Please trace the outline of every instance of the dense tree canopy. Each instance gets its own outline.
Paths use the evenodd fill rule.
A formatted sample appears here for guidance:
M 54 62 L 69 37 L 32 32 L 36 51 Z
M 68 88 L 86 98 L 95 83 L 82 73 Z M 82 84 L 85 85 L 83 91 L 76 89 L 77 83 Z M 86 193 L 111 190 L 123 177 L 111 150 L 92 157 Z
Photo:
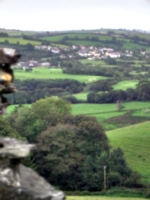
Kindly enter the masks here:
M 9 101 L 13 104 L 23 104 L 27 103 L 29 104 L 34 102 L 42 98 L 53 96 L 65 96 L 71 94 L 75 94 L 83 91 L 83 87 L 85 84 L 75 80 L 66 79 L 46 80 L 40 80 L 32 79 L 30 80 L 22 80 L 24 81 L 19 80 L 15 80 L 14 83 L 14 84 L 18 91 L 16 93 L 10 94 L 8 96 Z
M 8 117 L 9 123 L 10 121 L 11 126 L 17 130 L 21 136 L 26 137 L 29 142 L 35 142 L 36 140 L 36 136 L 40 134 L 43 130 L 45 130 L 48 125 L 54 125 L 62 119 L 64 115 L 69 114 L 71 108 L 69 103 L 62 99 L 56 98 L 45 98 L 47 99 L 42 99 L 34 103 L 30 106 L 24 106 L 16 111 L 11 115 Z
M 36 160 L 36 164 L 38 167 L 38 171 L 46 177 L 55 184 L 60 183 L 64 190 L 82 190 L 84 189 L 89 190 L 97 190 L 103 187 L 99 182 L 99 180 L 102 179 L 103 175 L 101 168 L 108 157 L 109 149 L 108 140 L 104 132 L 102 127 L 96 122 L 95 118 L 82 116 L 78 116 L 74 117 L 70 116 L 66 116 L 62 121 L 55 126 L 49 127 L 38 136 L 38 141 L 39 153 L 35 154 Z
M 111 151 L 107 137 L 101 125 L 97 122 L 96 118 L 82 115 L 73 116 L 70 114 L 71 110 L 70 103 L 60 98 L 45 98 L 47 99 L 42 99 L 34 103 L 29 107 L 25 106 L 16 111 L 6 118 L 13 129 L 16 129 L 21 136 L 26 138 L 29 142 L 37 144 L 37 151 L 32 154 L 29 158 L 25 160 L 25 163 L 37 169 L 37 171 L 41 174 L 53 184 L 64 190 L 79 190 L 98 191 L 104 189 L 104 174 L 103 170 L 104 166 L 107 166 L 107 187 L 118 186 L 125 186 L 130 185 L 130 187 L 138 186 L 142 187 L 140 177 L 129 168 L 124 158 L 123 153 L 120 149 Z M 1 122 L 3 136 L 9 134 L 5 130 L 5 123 Z
M 0 116 L 0 137 L 8 137 L 21 138 L 15 129 L 13 129 L 10 125 L 10 124 L 4 117 Z

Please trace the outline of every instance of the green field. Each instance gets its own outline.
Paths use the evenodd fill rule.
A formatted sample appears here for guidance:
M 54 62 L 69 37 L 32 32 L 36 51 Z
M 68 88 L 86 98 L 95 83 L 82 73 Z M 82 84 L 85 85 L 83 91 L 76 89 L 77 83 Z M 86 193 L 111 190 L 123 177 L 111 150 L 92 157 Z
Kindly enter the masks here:
M 99 41 L 90 40 L 95 37 L 102 41 L 108 41 L 112 40 L 112 37 L 107 35 L 103 34 L 98 35 L 93 33 L 82 33 L 76 32 L 78 33 L 70 33 L 69 35 L 69 33 L 53 36 L 42 37 L 42 38 L 40 39 L 45 40 L 52 42 L 58 42 L 64 38 L 64 37 L 68 37 L 65 42 L 67 44 L 82 45 L 89 46 L 99 46 L 101 45 L 102 47 L 103 43 Z
M 66 41 L 67 44 L 69 44 L 81 45 L 88 46 L 101 46 L 104 44 L 100 42 L 91 41 L 89 41 L 82 39 L 84 40 L 72 40 L 74 39 L 70 40 L 72 39 Z
M 67 196 L 67 199 L 65 200 L 144 200 L 144 198 L 136 198 L 122 197 L 111 197 L 97 196 Z
M 83 114 L 95 117 L 99 123 L 101 123 L 105 130 L 110 130 L 115 129 L 119 126 L 121 127 L 125 125 L 121 124 L 113 124 L 110 122 L 106 122 L 105 120 L 115 117 L 124 115 L 125 114 L 132 110 L 133 111 L 132 116 L 141 116 L 146 117 L 150 116 L 150 111 L 149 114 L 146 115 L 142 114 L 144 115 L 137 114 L 141 112 L 143 113 L 143 110 L 148 109 L 150 109 L 150 102 L 125 102 L 127 103 L 123 103 L 124 108 L 120 111 L 118 113 L 117 108 L 117 107 L 115 103 L 107 104 L 73 104 L 72 107 L 72 114 L 74 115 Z
M 39 68 L 34 68 L 33 71 L 29 72 L 28 72 L 21 70 L 15 70 L 14 72 L 16 79 L 24 80 L 29 79 L 73 79 L 78 81 L 87 83 L 92 82 L 98 80 L 106 79 L 106 77 L 100 76 L 81 75 L 64 74 L 62 70 L 63 69 L 50 69 L 42 67 L 37 67 Z
M 114 89 L 117 90 L 125 90 L 129 88 L 131 88 L 135 89 L 136 87 L 137 82 L 138 84 L 138 80 L 124 80 L 126 81 L 121 81 L 114 85 L 113 86 Z
M 98 122 L 102 123 L 103 126 L 105 127 L 106 126 L 110 126 L 107 124 L 104 125 L 102 122 L 107 119 L 114 117 L 121 116 L 119 115 L 123 115 L 127 112 L 123 111 L 118 111 L 120 112 L 117 111 L 115 112 L 109 112 L 103 113 L 89 114 L 91 116 L 97 117 L 95 118 L 99 121 Z
M 12 113 L 15 109 L 16 107 L 17 109 L 18 105 L 9 105 L 6 110 L 7 112 L 7 113 L 3 115 L 6 116 L 10 113 Z M 30 104 L 23 104 L 23 106 L 27 106 L 30 107 Z
M 134 116 L 140 116 L 144 117 L 145 116 L 150 117 L 150 105 L 149 108 L 141 109 L 136 111 L 131 115 Z
M 97 66 L 98 65 L 104 67 L 108 67 L 111 68 L 116 66 L 114 65 L 109 65 L 103 60 L 93 60 L 83 59 L 78 60 L 83 64 L 89 64 L 93 66 Z
M 132 110 L 135 112 L 131 115 L 140 116 L 139 112 L 143 114 L 142 116 L 147 116 L 145 115 L 144 114 L 145 113 L 144 110 L 146 109 L 150 109 L 150 102 L 125 102 L 127 103 L 123 103 L 124 108 L 120 111 L 118 113 L 117 108 L 117 107 L 115 103 L 105 104 L 95 104 L 85 103 L 87 104 L 82 103 L 76 104 L 72 104 L 72 109 L 71 113 L 74 115 L 84 114 L 87 115 L 94 116 L 98 119 L 102 119 L 102 120 L 110 118 L 111 117 L 125 114 L 128 111 Z M 10 112 L 14 109 L 15 105 L 10 105 L 10 107 L 9 105 L 7 109 L 9 113 Z M 150 116 L 150 112 L 146 112 L 149 114 Z
M 126 42 L 123 44 L 123 48 L 126 49 L 132 50 L 133 49 L 141 49 L 146 48 L 144 49 L 150 50 L 150 47 L 148 46 L 146 46 L 134 43 L 128 42 Z
M 78 104 L 72 104 L 72 109 L 71 113 L 74 115 L 77 115 L 82 114 L 96 117 L 96 118 L 104 127 L 104 128 L 108 130 L 116 128 L 116 126 L 112 124 L 106 123 L 105 120 L 110 118 L 120 116 L 126 114 L 127 111 L 133 110 L 132 116 L 150 116 L 150 112 L 144 112 L 146 108 L 147 109 L 150 109 L 150 102 L 126 102 L 128 103 L 123 103 L 124 108 L 120 111 L 118 113 L 117 108 L 117 107 L 115 103 L 109 104 L 86 104 L 82 103 Z M 14 110 L 15 106 L 16 105 L 10 105 L 12 106 L 8 106 L 7 110 L 9 114 L 10 113 Z M 149 113 L 147 114 L 143 115 L 145 114 L 144 113 Z M 142 115 L 139 114 L 142 113 Z M 85 94 L 86 96 L 86 93 Z
M 65 37 L 67 37 L 65 43 L 78 45 L 93 46 L 101 46 L 105 45 L 100 41 L 111 41 L 113 35 L 110 35 L 112 36 L 106 34 L 106 29 L 105 32 L 102 34 L 88 33 L 84 32 L 84 33 L 79 32 L 73 33 L 69 33 L 52 36 L 43 37 L 40 39 L 46 40 L 52 42 L 58 42 L 64 38 Z M 144 48 L 149 50 L 150 48 L 150 47 L 141 44 L 137 44 L 134 42 L 130 42 L 130 39 L 123 38 L 119 38 L 119 35 L 114 34 L 118 42 L 119 40 L 123 41 L 123 48 L 126 49 L 142 49 Z M 145 34 L 139 34 L 139 37 L 144 38 L 149 38 L 150 36 Z M 90 39 L 95 37 L 99 39 L 99 41 L 89 40 Z M 109 47 L 115 47 L 115 44 L 113 44 L 109 43 Z
M 72 114 L 76 115 L 79 114 L 100 114 L 116 112 L 118 113 L 116 104 L 115 103 L 105 104 L 92 104 L 86 103 L 88 104 L 73 104 L 72 107 Z M 135 110 L 140 110 L 146 108 L 150 108 L 150 102 L 125 102 L 124 104 L 123 102 L 124 109 L 123 107 L 122 111 Z
M 58 42 L 60 40 L 64 37 L 74 38 L 81 39 L 85 39 L 95 37 L 99 38 L 99 40 L 111 40 L 112 38 L 113 37 L 104 34 L 102 35 L 97 35 L 93 33 L 69 33 L 71 34 L 67 33 L 69 34 L 63 34 L 54 36 L 50 36 L 41 38 L 42 39 L 54 42 Z
M 95 114 L 106 113 L 106 112 L 110 113 L 111 112 L 115 112 L 117 108 L 116 105 L 117 104 L 92 104 L 86 103 L 88 104 L 73 104 L 72 107 L 72 114 L 76 115 L 81 114 L 91 114 L 89 115 L 93 114 L 91 115 Z
M 1 29 L 0 32 L 3 33 L 1 32 L 6 33 L 8 33 L 10 37 L 11 36 L 18 36 L 18 37 L 22 35 L 22 34 L 29 35 L 37 34 L 37 32 L 35 31 L 24 31 L 18 30 L 14 30 L 8 29 L 10 30 L 6 29 Z
M 146 121 L 148 122 L 145 122 L 130 126 L 110 131 L 106 133 L 110 141 L 110 143 L 114 148 L 121 147 L 124 152 L 125 157 L 130 167 L 140 173 L 145 181 L 150 182 L 150 128 L 149 130 L 150 125 L 150 121 Z
M 142 74 L 143 75 L 149 72 L 138 72 L 134 70 L 135 71 L 133 71 L 129 74 L 133 75 L 137 75 Z M 137 66 L 137 65 L 136 64 L 136 66 Z
M 79 61 L 84 64 L 89 64 L 87 63 L 94 65 L 99 64 L 102 65 L 100 64 L 105 65 L 106 65 L 105 61 L 103 60 L 92 60 L 84 59 L 80 59 Z
M 77 98 L 79 100 L 87 100 L 87 95 L 90 93 L 83 93 L 85 92 L 81 93 L 75 94 L 73 96 Z
M 37 45 L 42 43 L 41 42 L 30 40 L 26 40 L 21 38 L 17 38 L 5 37 L 0 37 L 0 42 L 5 42 L 7 40 L 10 44 L 14 44 L 18 43 L 22 45 L 25 45 L 29 43 L 33 45 Z

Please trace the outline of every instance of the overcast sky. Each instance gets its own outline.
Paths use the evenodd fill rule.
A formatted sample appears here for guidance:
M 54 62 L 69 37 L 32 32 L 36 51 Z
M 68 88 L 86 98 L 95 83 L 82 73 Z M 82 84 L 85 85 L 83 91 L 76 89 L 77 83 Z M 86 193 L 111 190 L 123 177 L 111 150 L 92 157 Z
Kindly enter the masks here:
M 150 30 L 150 0 L 0 0 L 0 28 L 12 29 L 29 30 L 47 31 L 64 30 L 72 30 L 110 28 L 140 29 L 143 30 Z

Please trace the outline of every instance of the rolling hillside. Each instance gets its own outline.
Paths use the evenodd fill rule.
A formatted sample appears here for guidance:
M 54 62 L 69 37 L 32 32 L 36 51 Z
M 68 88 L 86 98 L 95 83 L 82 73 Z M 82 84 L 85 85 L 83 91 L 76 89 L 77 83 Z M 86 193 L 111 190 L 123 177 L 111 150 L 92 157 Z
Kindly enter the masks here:
M 145 181 L 150 182 L 150 134 L 150 128 L 149 130 L 150 124 L 150 120 L 145 122 L 123 128 L 122 128 L 107 132 L 107 135 L 110 141 L 110 143 L 114 148 L 121 147 L 124 152 L 125 157 L 130 167 L 136 171 L 140 173 Z

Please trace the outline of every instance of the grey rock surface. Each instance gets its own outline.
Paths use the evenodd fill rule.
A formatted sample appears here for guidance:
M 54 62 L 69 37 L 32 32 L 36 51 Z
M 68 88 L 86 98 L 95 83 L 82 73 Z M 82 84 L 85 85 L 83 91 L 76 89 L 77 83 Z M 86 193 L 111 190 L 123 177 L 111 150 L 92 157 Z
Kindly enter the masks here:
M 0 200 L 5 200 L 9 199 L 16 200 L 35 200 L 33 199 L 40 200 L 40 199 L 47 200 L 64 200 L 65 198 L 65 194 L 61 191 L 57 190 L 42 177 L 37 173 L 31 169 L 25 166 L 20 163 L 20 158 L 26 157 L 35 146 L 36 145 L 29 144 L 25 142 L 10 138 L 0 138 Z

